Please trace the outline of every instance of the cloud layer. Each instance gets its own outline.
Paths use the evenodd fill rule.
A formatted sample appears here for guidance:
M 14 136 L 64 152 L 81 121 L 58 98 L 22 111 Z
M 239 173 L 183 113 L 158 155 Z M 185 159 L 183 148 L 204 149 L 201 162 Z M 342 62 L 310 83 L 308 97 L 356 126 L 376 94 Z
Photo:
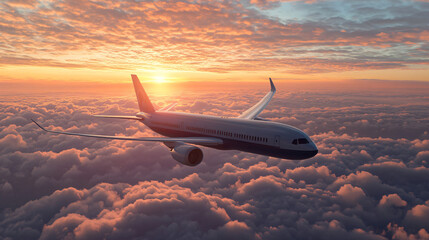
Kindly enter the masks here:
M 135 121 L 93 119 L 90 114 L 98 113 L 121 114 L 134 114 L 137 108 L 134 97 L 95 97 L 91 96 L 59 97 L 8 97 L 1 100 L 0 137 L 0 209 L 0 237 L 8 239 L 57 239 L 61 238 L 80 239 L 220 239 L 282 239 L 286 238 L 299 239 L 428 239 L 429 217 L 429 144 L 427 128 L 427 96 L 419 90 L 412 92 L 395 91 L 329 90 L 285 92 L 280 89 L 262 117 L 296 126 L 309 133 L 318 146 L 320 152 L 315 158 L 299 161 L 272 158 L 235 151 L 221 151 L 204 148 L 205 160 L 198 166 L 193 168 L 181 165 L 172 159 L 167 149 L 162 144 L 111 141 L 47 134 L 39 131 L 28 119 L 37 119 L 46 127 L 69 131 L 142 136 L 155 134 Z M 244 89 L 240 91 L 203 91 L 199 94 L 188 92 L 178 99 L 177 110 L 217 115 L 236 116 L 263 96 L 264 90 Z M 152 96 L 158 106 L 169 103 L 157 96 Z
M 383 0 L 378 2 L 337 0 L 333 1 L 216 1 L 138 1 L 130 0 L 118 1 L 25 0 L 19 1 L 1 1 L 0 6 L 0 43 L 0 65 L 21 65 L 102 69 L 166 69 L 215 72 L 242 71 L 278 71 L 290 73 L 312 73 L 349 71 L 375 69 L 394 69 L 427 65 L 428 61 L 429 21 L 429 3 L 425 1 L 400 1 Z

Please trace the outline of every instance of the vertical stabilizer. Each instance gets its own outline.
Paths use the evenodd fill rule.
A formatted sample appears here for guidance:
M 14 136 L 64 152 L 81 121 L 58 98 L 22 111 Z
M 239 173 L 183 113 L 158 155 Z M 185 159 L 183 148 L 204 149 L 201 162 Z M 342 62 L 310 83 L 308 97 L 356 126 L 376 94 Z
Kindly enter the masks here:
M 133 81 L 135 91 L 137 98 L 138 104 L 141 112 L 152 113 L 150 112 L 155 112 L 155 110 L 149 99 L 138 78 L 136 75 L 132 74 L 131 76 Z

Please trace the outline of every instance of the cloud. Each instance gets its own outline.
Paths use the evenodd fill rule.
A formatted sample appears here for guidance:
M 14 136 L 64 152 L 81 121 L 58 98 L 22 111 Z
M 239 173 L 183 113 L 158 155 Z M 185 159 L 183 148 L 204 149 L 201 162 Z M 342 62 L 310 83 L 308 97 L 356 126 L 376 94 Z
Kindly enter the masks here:
M 13 96 L 1 97 L 0 142 L 4 143 L 0 160 L 0 192 L 2 197 L 0 216 L 0 237 L 8 239 L 56 239 L 60 238 L 81 239 L 107 238 L 114 239 L 219 239 L 235 239 L 239 236 L 245 236 L 249 239 L 306 239 L 310 238 L 349 239 L 376 239 L 409 238 L 424 239 L 427 235 L 428 177 L 426 121 L 427 102 L 419 90 L 401 92 L 399 83 L 394 83 L 395 88 L 383 85 L 384 90 L 363 91 L 361 87 L 351 91 L 340 91 L 335 88 L 325 91 L 308 89 L 279 92 L 261 116 L 276 121 L 297 126 L 310 134 L 319 148 L 319 154 L 315 158 L 299 161 L 273 158 L 236 151 L 225 151 L 203 148 L 205 158 L 201 164 L 193 168 L 181 165 L 172 159 L 167 148 L 160 144 L 100 140 L 42 133 L 28 118 L 34 118 L 47 128 L 100 134 L 138 136 L 154 136 L 154 133 L 135 121 L 95 119 L 89 115 L 96 113 L 133 114 L 138 110 L 134 97 L 90 96 L 84 95 L 61 97 L 50 96 L 25 98 Z M 237 116 L 265 93 L 252 87 L 219 91 L 213 90 L 195 91 L 177 99 L 181 104 L 177 108 L 181 111 Z M 162 103 L 155 94 L 154 101 Z
M 417 205 L 408 211 L 404 219 L 404 221 L 405 225 L 414 230 L 418 230 L 422 228 L 428 229 L 427 228 L 429 227 L 428 224 L 429 208 L 429 204 L 428 200 L 425 204 Z
M 222 236 L 230 239 L 243 234 L 249 237 L 256 237 L 246 223 L 231 219 L 230 215 L 235 216 L 248 216 L 246 206 L 242 206 L 228 199 L 224 199 L 220 197 L 207 195 L 203 193 L 194 193 L 188 189 L 177 186 L 168 186 L 160 182 L 148 181 L 132 186 L 125 184 L 100 184 L 91 189 L 80 191 L 72 188 L 56 192 L 52 195 L 27 204 L 16 211 L 21 213 L 14 216 L 15 221 L 19 219 L 20 223 L 15 226 L 16 229 L 32 224 L 27 218 L 35 212 L 43 212 L 49 215 L 52 223 L 44 225 L 40 239 L 55 239 L 68 237 L 78 239 L 101 238 L 107 237 L 116 239 L 145 237 L 159 239 L 164 239 L 175 235 L 192 238 L 215 239 Z M 9 233 L 11 237 L 22 237 L 23 233 L 19 231 Z M 42 201 L 55 201 L 57 205 L 49 206 Z M 72 203 L 63 201 L 63 199 L 71 199 Z M 46 217 L 38 214 L 39 218 Z M 10 219 L 5 222 L 13 221 Z
M 26 142 L 23 140 L 21 135 L 17 135 L 9 134 L 1 139 L 0 142 L 0 147 L 2 147 L 2 149 L 7 149 L 8 151 L 12 148 L 18 149 L 26 146 Z
M 408 234 L 404 229 L 404 227 L 401 227 L 395 224 L 394 225 L 390 224 L 389 223 L 388 228 L 393 234 L 392 235 L 392 239 L 404 240 L 407 239 L 427 239 L 429 236 L 428 232 L 424 229 L 419 230 L 418 233 L 414 234 Z
M 356 205 L 359 201 L 361 199 L 365 197 L 366 196 L 362 189 L 358 187 L 353 187 L 352 185 L 348 184 L 347 184 L 343 186 L 337 191 L 337 194 L 347 203 L 352 205 Z
M 427 15 L 428 3 L 420 1 L 409 1 L 397 2 L 385 1 L 381 4 L 374 4 L 370 1 L 246 1 L 242 2 L 208 1 L 123 1 L 119 2 L 105 0 L 96 2 L 80 1 L 6 1 L 0 5 L 3 48 L 1 50 L 0 66 L 25 65 L 70 68 L 115 69 L 146 69 L 163 68 L 177 70 L 192 70 L 214 72 L 245 71 L 277 71 L 302 74 L 323 72 L 405 68 L 417 65 L 427 65 L 428 60 L 424 48 L 428 41 Z M 277 11 L 267 11 L 271 8 Z
M 407 202 L 401 199 L 399 195 L 395 194 L 391 194 L 383 196 L 379 203 L 379 206 L 384 207 L 388 207 L 392 206 L 397 207 L 403 207 L 407 205 Z

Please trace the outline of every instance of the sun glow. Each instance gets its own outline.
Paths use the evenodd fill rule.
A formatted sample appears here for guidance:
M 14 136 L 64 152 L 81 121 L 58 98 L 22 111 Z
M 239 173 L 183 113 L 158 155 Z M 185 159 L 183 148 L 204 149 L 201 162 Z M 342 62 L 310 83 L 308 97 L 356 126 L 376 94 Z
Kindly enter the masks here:
M 165 77 L 160 75 L 156 76 L 153 78 L 153 79 L 155 83 L 165 83 L 166 81 Z

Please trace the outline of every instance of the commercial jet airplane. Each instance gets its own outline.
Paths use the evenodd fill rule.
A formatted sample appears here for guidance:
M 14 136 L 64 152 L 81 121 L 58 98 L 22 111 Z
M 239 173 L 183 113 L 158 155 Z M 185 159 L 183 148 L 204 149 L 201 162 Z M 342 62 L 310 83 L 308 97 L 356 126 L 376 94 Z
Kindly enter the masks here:
M 237 118 L 222 117 L 169 111 L 176 105 L 172 104 L 159 110 L 155 110 L 136 75 L 131 74 L 140 111 L 134 116 L 93 115 L 96 117 L 135 120 L 140 121 L 154 131 L 167 137 L 147 137 L 137 138 L 133 137 L 98 135 L 47 130 L 32 119 L 42 130 L 53 133 L 119 140 L 149 141 L 162 142 L 170 149 L 173 158 L 183 164 L 190 166 L 197 166 L 203 159 L 203 152 L 197 145 L 223 150 L 237 150 L 269 156 L 287 159 L 300 160 L 313 157 L 318 153 L 317 147 L 307 134 L 294 127 L 260 118 L 258 117 L 277 91 L 270 77 L 271 90 L 255 105 L 244 112 Z

